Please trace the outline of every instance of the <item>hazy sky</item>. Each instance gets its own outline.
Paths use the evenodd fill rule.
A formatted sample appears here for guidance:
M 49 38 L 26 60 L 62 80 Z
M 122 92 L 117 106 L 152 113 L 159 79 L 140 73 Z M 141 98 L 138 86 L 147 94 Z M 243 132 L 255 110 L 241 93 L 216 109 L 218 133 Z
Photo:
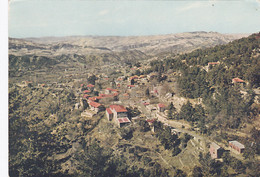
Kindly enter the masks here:
M 162 0 L 122 1 L 116 0 L 112 1 L 90 0 L 11 0 L 9 3 L 9 37 L 31 37 L 54 36 L 87 35 L 118 35 L 122 36 L 137 35 L 145 35 L 164 34 L 185 32 L 198 31 L 214 31 L 222 33 L 252 33 L 260 31 L 260 0 L 224 0 L 184 1 L 173 0 L 169 1 Z

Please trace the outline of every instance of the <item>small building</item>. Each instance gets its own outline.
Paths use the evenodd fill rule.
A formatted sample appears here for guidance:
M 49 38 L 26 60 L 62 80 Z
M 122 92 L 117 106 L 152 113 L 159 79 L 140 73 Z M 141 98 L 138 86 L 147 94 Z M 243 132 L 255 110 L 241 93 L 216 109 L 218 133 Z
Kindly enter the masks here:
M 89 103 L 90 109 L 96 112 L 99 112 L 103 110 L 103 106 L 99 103 L 92 101 L 90 102 Z
M 229 141 L 229 146 L 233 149 L 237 151 L 239 153 L 243 153 L 243 152 L 245 148 L 245 146 L 239 142 L 237 141 Z
M 84 90 L 83 92 L 84 94 L 92 92 L 89 90 Z
M 233 84 L 238 84 L 236 83 L 240 84 L 244 84 L 247 83 L 243 80 L 239 78 L 233 78 L 232 81 Z
M 106 115 L 109 121 L 111 121 L 113 118 L 113 114 L 111 110 L 109 109 L 111 108 L 106 108 Z
M 88 84 L 87 87 L 89 88 L 93 88 L 96 87 L 92 84 Z
M 127 125 L 131 122 L 128 117 L 128 112 L 126 108 L 124 106 L 120 105 L 110 105 L 109 108 L 106 109 L 106 114 L 109 121 L 114 120 L 116 124 L 117 124 L 119 128 L 120 127 Z
M 217 144 L 213 142 L 213 143 L 210 144 L 210 148 L 209 151 L 212 159 L 220 158 L 220 153 L 221 147 L 217 145 Z
M 117 123 L 120 128 L 130 124 L 132 122 L 126 117 L 124 118 L 119 118 L 117 119 Z
M 106 95 L 107 94 L 118 92 L 118 90 L 117 89 L 107 88 L 105 90 Z
M 166 106 L 164 104 L 160 103 L 159 102 L 158 107 L 159 112 L 164 112 L 166 108 Z
M 127 88 L 130 89 L 134 88 L 136 86 L 134 85 L 128 85 Z
M 95 86 L 96 85 L 90 84 L 88 84 L 87 87 L 89 90 L 93 91 Z
M 208 67 L 213 66 L 220 64 L 220 62 L 209 62 L 208 65 Z

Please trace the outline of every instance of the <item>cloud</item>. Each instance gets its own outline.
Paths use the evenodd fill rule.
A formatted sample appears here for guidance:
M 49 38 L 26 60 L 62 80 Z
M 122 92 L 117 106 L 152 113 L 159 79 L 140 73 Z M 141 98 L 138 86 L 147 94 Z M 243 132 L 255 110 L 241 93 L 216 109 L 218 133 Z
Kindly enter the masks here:
M 106 9 L 101 11 L 97 14 L 100 16 L 103 16 L 109 13 L 109 10 Z

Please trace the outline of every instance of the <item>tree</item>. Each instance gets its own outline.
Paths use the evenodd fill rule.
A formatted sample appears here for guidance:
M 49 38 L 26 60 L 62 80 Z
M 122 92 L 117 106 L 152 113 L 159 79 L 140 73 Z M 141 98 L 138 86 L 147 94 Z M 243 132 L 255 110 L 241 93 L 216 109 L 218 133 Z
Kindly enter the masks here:
M 168 117 L 169 119 L 173 119 L 175 117 L 174 114 L 176 112 L 176 108 L 174 106 L 172 102 L 171 102 L 169 106 L 168 107 Z
M 97 78 L 95 75 L 93 75 L 89 77 L 88 80 L 89 83 L 95 85 L 95 80 L 96 82 Z
M 192 121 L 193 120 L 194 108 L 193 108 L 191 103 L 188 101 L 187 103 L 182 105 L 180 112 L 180 116 L 183 120 L 184 119 L 188 121 Z
M 135 83 L 134 79 L 131 79 L 131 85 L 134 85 Z
M 79 168 L 78 166 L 79 171 L 80 172 L 78 172 L 80 176 L 90 176 L 88 177 L 96 176 L 105 177 L 108 169 L 110 170 L 110 167 L 113 165 L 109 162 L 112 157 L 112 154 L 110 149 L 105 149 L 101 147 L 100 146 L 96 141 L 89 146 L 85 146 L 84 148 L 84 152 L 81 154 L 77 154 L 75 158 L 79 161 Z
M 145 92 L 146 97 L 149 97 L 150 96 L 150 92 L 148 87 Z

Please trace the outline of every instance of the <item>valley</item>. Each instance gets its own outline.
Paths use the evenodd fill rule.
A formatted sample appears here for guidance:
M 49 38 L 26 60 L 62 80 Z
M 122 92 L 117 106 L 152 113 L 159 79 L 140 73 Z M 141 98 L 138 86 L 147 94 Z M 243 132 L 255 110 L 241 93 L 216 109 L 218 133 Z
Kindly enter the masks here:
M 74 176 L 216 176 L 258 176 L 260 160 L 259 138 L 260 86 L 259 74 L 260 66 L 260 34 L 244 35 L 227 35 L 211 32 L 193 32 L 158 36 L 110 37 L 93 36 L 81 37 L 9 39 L 9 156 L 10 176 Z M 232 145 L 234 140 L 239 149 Z

